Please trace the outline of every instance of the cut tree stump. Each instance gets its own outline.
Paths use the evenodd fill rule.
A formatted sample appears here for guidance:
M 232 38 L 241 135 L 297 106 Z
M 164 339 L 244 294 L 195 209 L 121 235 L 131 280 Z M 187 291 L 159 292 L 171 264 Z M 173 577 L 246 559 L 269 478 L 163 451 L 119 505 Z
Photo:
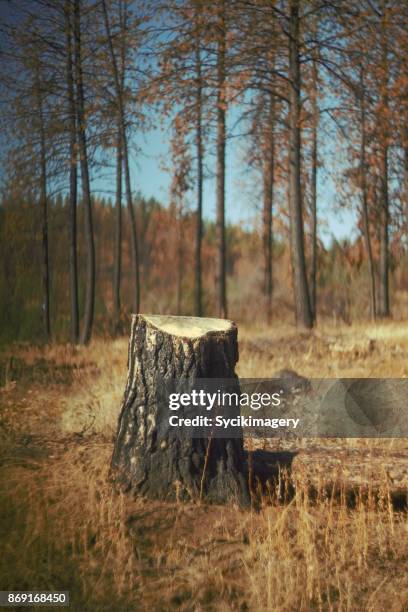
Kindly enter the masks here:
M 115 479 L 127 490 L 154 499 L 205 499 L 216 504 L 234 500 L 245 506 L 249 503 L 247 470 L 242 437 L 222 439 L 214 438 L 210 434 L 204 438 L 193 438 L 184 429 L 171 427 L 168 422 L 169 413 L 165 414 L 156 390 L 164 383 L 175 384 L 186 379 L 191 384 L 200 379 L 229 379 L 228 390 L 239 391 L 239 382 L 235 372 L 235 365 L 238 360 L 237 327 L 233 322 L 220 319 L 189 317 L 133 315 L 132 319 L 128 358 L 128 375 L 111 465 Z

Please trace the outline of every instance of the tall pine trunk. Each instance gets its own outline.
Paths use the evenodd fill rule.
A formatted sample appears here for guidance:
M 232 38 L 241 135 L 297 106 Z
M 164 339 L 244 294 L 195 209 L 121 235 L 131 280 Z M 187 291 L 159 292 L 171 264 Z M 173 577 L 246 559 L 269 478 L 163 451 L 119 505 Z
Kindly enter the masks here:
M 379 269 L 379 294 L 378 315 L 381 317 L 389 317 L 390 313 L 389 296 L 389 207 L 388 184 L 388 146 L 383 143 L 381 153 L 381 184 L 380 207 L 380 246 Z
M 364 69 L 361 65 L 360 72 L 360 91 L 359 95 L 360 109 L 361 138 L 360 151 L 360 164 L 362 207 L 363 233 L 367 255 L 370 289 L 370 311 L 372 320 L 375 320 L 377 311 L 376 300 L 376 293 L 375 272 L 370 233 L 368 206 L 367 172 L 366 149 L 366 119 L 364 77 Z
M 70 0 L 68 0 L 65 5 L 66 35 L 66 72 L 69 122 L 69 151 L 70 159 L 69 182 L 69 256 L 70 290 L 71 332 L 71 342 L 76 345 L 79 340 L 79 317 L 78 294 L 78 275 L 77 252 L 77 165 L 76 112 L 73 69 L 72 48 L 72 25 L 71 4 Z
M 116 193 L 115 216 L 115 230 L 114 253 L 113 286 L 114 325 L 115 333 L 119 332 L 121 307 L 121 267 L 122 245 L 122 167 L 123 163 L 122 146 L 120 134 L 120 128 L 118 128 L 117 150 L 116 171 Z
M 184 266 L 184 255 L 183 232 L 183 213 L 182 206 L 180 205 L 177 216 L 177 280 L 177 284 L 176 307 L 177 315 L 182 315 L 182 298 L 183 288 Z
M 195 312 L 196 316 L 203 316 L 202 291 L 202 241 L 203 231 L 202 214 L 203 192 L 203 147 L 202 124 L 202 80 L 201 67 L 200 44 L 199 36 L 197 33 L 195 54 L 196 68 L 196 143 L 197 165 L 197 209 L 196 232 L 195 255 Z
M 405 214 L 405 232 L 408 237 L 408 143 L 408 126 L 405 129 L 405 134 L 404 157 L 404 194 L 405 198 L 404 209 L 403 213 Z
M 81 343 L 86 344 L 91 340 L 94 316 L 95 292 L 95 252 L 93 222 L 92 206 L 88 160 L 84 92 L 82 62 L 81 35 L 81 0 L 74 0 L 74 21 L 75 65 L 77 100 L 77 134 L 80 158 L 82 193 L 84 209 L 85 231 L 86 248 L 87 252 L 86 271 L 86 284 L 84 317 L 81 338 Z
M 306 271 L 301 185 L 301 132 L 300 128 L 301 94 L 300 64 L 299 57 L 299 0 L 290 0 L 289 38 L 289 69 L 290 91 L 289 126 L 289 199 L 290 233 L 292 268 L 295 302 L 295 311 L 297 324 L 310 329 L 313 325 Z
M 264 264 L 264 292 L 266 300 L 266 319 L 269 324 L 272 317 L 273 272 L 272 255 L 272 248 L 273 244 L 272 231 L 274 178 L 275 144 L 274 134 L 275 124 L 275 98 L 273 92 L 271 92 L 269 102 L 269 115 L 266 128 L 267 132 L 266 137 L 266 149 L 264 154 L 263 167 L 263 242 Z
M 380 179 L 381 183 L 380 206 L 380 245 L 379 268 L 379 292 L 378 315 L 381 317 L 390 317 L 389 292 L 389 204 L 388 181 L 389 170 L 388 165 L 388 124 L 389 120 L 388 111 L 389 106 L 388 91 L 389 68 L 388 63 L 387 18 L 385 2 L 382 2 L 381 35 L 382 60 L 381 99 L 382 111 L 384 115 L 380 127 Z
M 218 311 L 220 317 L 227 318 L 226 272 L 226 241 L 225 218 L 225 174 L 226 152 L 226 93 L 225 89 L 226 81 L 225 65 L 226 55 L 226 24 L 225 13 L 226 9 L 225 0 L 221 0 L 220 5 L 220 13 L 218 23 L 217 75 L 217 142 L 216 147 L 217 151 L 216 174 L 216 223 L 218 243 Z
M 312 142 L 311 161 L 312 165 L 311 184 L 311 250 L 310 273 L 310 305 L 313 321 L 316 321 L 317 311 L 316 285 L 317 281 L 317 186 L 318 164 L 318 132 L 319 112 L 317 99 L 318 73 L 316 58 L 313 56 L 312 69 L 312 79 L 313 83 L 312 100 Z
M 37 67 L 36 78 L 36 89 L 38 109 L 40 144 L 40 201 L 42 220 L 42 274 L 43 296 L 43 310 L 44 332 L 46 340 L 50 339 L 51 332 L 50 315 L 50 283 L 49 260 L 48 227 L 48 208 L 47 185 L 47 175 L 46 144 L 44 120 L 43 97 L 41 89 L 39 71 Z
M 106 35 L 110 53 L 112 69 L 118 105 L 118 118 L 120 129 L 124 167 L 126 198 L 130 217 L 131 247 L 132 276 L 133 280 L 132 308 L 134 313 L 138 313 L 140 308 L 140 281 L 139 268 L 138 245 L 136 223 L 136 217 L 133 203 L 130 174 L 129 157 L 126 128 L 123 95 L 118 67 L 113 44 L 106 1 L 102 0 L 102 6 L 104 18 Z

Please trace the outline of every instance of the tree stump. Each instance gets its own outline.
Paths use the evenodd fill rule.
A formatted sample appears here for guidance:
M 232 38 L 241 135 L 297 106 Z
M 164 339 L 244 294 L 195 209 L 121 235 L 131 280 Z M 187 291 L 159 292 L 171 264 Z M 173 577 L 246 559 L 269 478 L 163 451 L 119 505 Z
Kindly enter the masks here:
M 210 433 L 207 437 L 195 438 L 180 429 L 173 429 L 163 415 L 163 409 L 158 398 L 157 389 L 160 384 L 188 380 L 190 385 L 196 380 L 217 378 L 232 381 L 228 386 L 239 392 L 239 382 L 234 369 L 238 358 L 237 327 L 233 322 L 220 319 L 189 317 L 133 315 L 132 319 L 128 358 L 128 374 L 111 465 L 116 480 L 128 490 L 155 499 L 199 499 L 203 497 L 208 501 L 218 503 L 235 500 L 244 505 L 249 503 L 247 471 L 242 436 L 224 439 L 214 438 Z

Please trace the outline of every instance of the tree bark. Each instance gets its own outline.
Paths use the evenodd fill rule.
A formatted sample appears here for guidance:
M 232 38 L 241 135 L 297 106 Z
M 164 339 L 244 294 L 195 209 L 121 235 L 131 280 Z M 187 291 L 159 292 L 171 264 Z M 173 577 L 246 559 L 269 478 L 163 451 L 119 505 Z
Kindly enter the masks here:
M 123 95 L 118 67 L 113 44 L 107 8 L 105 0 L 103 0 L 102 4 L 106 33 L 108 41 L 115 87 L 118 105 L 118 116 L 121 133 L 122 150 L 124 163 L 126 196 L 130 219 L 131 242 L 133 289 L 132 306 L 135 313 L 139 312 L 140 306 L 140 282 L 139 265 L 138 246 L 136 222 L 136 217 L 133 204 L 130 173 L 129 156 L 125 118 Z
M 301 182 L 301 139 L 300 120 L 301 100 L 300 96 L 301 88 L 299 51 L 299 0 L 290 0 L 289 65 L 290 93 L 289 122 L 289 207 L 292 269 L 295 300 L 296 323 L 310 329 L 313 325 L 313 320 L 310 303 L 305 261 Z
M 72 29 L 71 2 L 67 1 L 65 5 L 66 35 L 66 69 L 69 127 L 69 153 L 70 157 L 69 184 L 69 259 L 70 281 L 71 321 L 71 342 L 76 345 L 79 340 L 79 320 L 78 287 L 77 244 L 77 166 L 76 111 L 73 68 L 72 51 Z
M 217 155 L 216 178 L 216 202 L 217 216 L 216 223 L 218 239 L 218 310 L 219 316 L 223 318 L 227 317 L 226 271 L 226 242 L 225 219 L 225 173 L 226 151 L 226 112 L 225 85 L 226 33 L 226 26 L 225 13 L 226 9 L 225 0 L 221 0 L 220 5 L 220 13 L 218 27 L 217 72 Z
M 82 61 L 81 36 L 81 0 L 75 0 L 74 5 L 74 20 L 75 66 L 77 98 L 77 126 L 81 173 L 82 192 L 84 207 L 86 245 L 87 249 L 86 280 L 85 305 L 84 318 L 81 339 L 81 344 L 87 344 L 91 339 L 94 315 L 95 291 L 95 251 L 92 206 L 88 160 L 84 95 Z
M 187 317 L 153 316 L 133 315 L 132 320 L 128 364 L 128 375 L 112 460 L 112 472 L 117 481 L 128 490 L 151 498 L 162 499 L 200 499 L 204 496 L 209 501 L 217 503 L 233 500 L 237 500 L 245 504 L 249 503 L 248 485 L 242 437 L 234 439 L 218 438 L 193 438 L 180 428 L 171 429 L 168 423 L 169 407 L 161 402 L 156 390 L 164 383 L 178 383 L 186 381 L 193 386 L 197 379 L 219 378 L 231 380 L 231 388 L 239 391 L 239 384 L 234 369 L 238 358 L 237 329 L 234 323 L 224 320 Z

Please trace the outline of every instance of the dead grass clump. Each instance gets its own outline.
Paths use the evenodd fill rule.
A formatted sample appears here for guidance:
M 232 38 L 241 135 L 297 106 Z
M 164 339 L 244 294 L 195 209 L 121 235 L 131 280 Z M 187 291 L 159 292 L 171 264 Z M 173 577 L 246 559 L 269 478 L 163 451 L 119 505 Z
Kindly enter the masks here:
M 108 481 L 108 471 L 111 449 L 109 445 L 94 443 L 90 446 L 74 446 L 58 456 L 50 456 L 44 460 L 9 461 L 2 466 L 0 500 L 2 541 L 4 548 L 0 563 L 2 589 L 70 589 L 75 610 L 100 609 L 98 605 L 109 603 L 108 610 L 122 609 L 118 602 L 137 602 L 139 581 L 137 558 L 134 552 L 137 543 L 127 535 L 124 495 L 114 491 Z
M 249 609 L 264 610 L 367 610 L 380 612 L 385 609 L 404 611 L 408 603 L 408 580 L 403 569 L 408 552 L 406 514 L 394 513 L 386 484 L 382 496 L 375 498 L 362 489 L 352 510 L 348 507 L 345 494 L 338 498 L 325 494 L 313 499 L 305 483 L 297 482 L 295 489 L 295 494 L 289 505 L 263 508 L 262 516 L 251 533 L 247 552 L 244 558 L 249 585 L 250 601 Z M 395 594 L 398 588 L 398 599 Z

